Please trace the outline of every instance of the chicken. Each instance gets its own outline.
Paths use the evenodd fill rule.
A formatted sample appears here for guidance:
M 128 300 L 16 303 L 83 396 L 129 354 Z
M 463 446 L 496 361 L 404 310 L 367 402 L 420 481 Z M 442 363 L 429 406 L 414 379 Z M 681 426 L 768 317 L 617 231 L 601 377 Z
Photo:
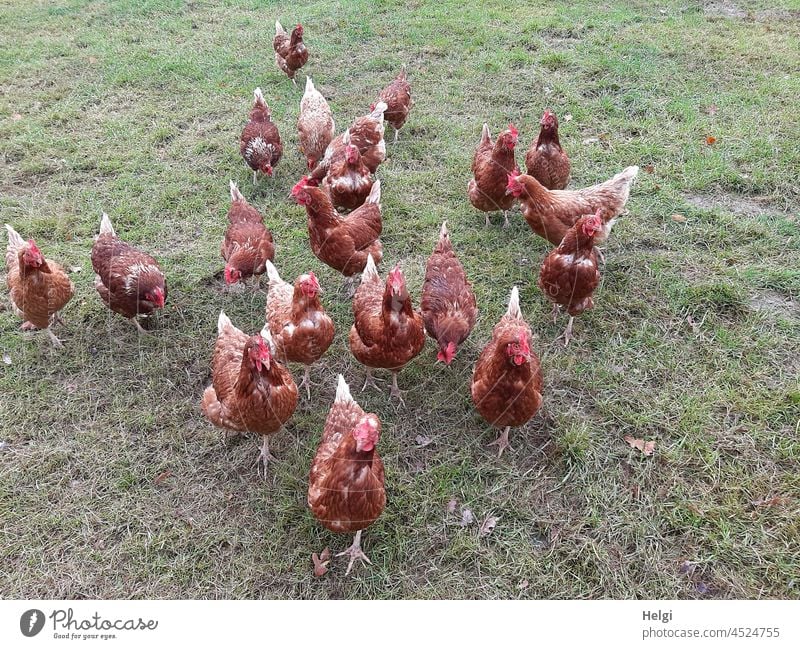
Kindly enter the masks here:
M 349 346 L 356 359 L 367 367 L 367 377 L 364 388 L 369 384 L 376 388 L 372 374 L 372 368 L 384 368 L 392 370 L 392 382 L 391 395 L 403 401 L 397 382 L 397 374 L 409 361 L 420 353 L 425 343 L 424 325 L 421 315 L 414 310 L 403 274 L 398 265 L 389 274 L 384 288 L 370 254 L 359 286 L 352 301 L 355 320 L 349 335 Z
M 477 315 L 476 299 L 462 265 L 453 251 L 445 221 L 442 225 L 439 240 L 427 263 L 425 278 L 422 292 L 421 311 L 427 333 L 436 341 L 439 349 L 437 359 L 449 365 L 455 356 L 458 346 L 464 342 L 474 327 Z
M 308 505 L 316 519 L 331 531 L 339 533 L 356 533 L 352 547 L 336 556 L 350 556 L 346 576 L 350 572 L 356 560 L 370 561 L 361 549 L 361 533 L 380 516 L 385 507 L 384 466 L 376 448 L 380 434 L 381 424 L 377 415 L 364 412 L 352 397 L 349 388 L 342 375 L 339 375 L 336 396 L 326 421 L 321 441 L 311 466 L 309 478 Z
M 231 205 L 228 212 L 229 222 L 221 248 L 221 253 L 226 262 L 224 277 L 226 284 L 233 284 L 253 276 L 257 277 L 260 285 L 260 277 L 265 271 L 266 262 L 274 259 L 275 248 L 272 233 L 264 226 L 263 218 L 259 211 L 248 203 L 234 182 L 230 180 Z
M 487 213 L 485 217 L 486 227 L 490 224 L 488 212 L 502 211 L 504 215 L 504 227 L 509 227 L 508 212 L 514 202 L 514 197 L 507 193 L 507 176 L 516 170 L 514 150 L 518 140 L 518 131 L 512 124 L 498 136 L 496 141 L 492 143 L 487 123 L 483 124 L 481 139 L 473 158 L 472 166 L 473 178 L 468 184 L 468 198 L 475 208 Z
M 321 93 L 315 89 L 312 79 L 307 77 L 305 92 L 300 104 L 300 112 L 297 123 L 301 151 L 306 157 L 308 170 L 313 170 L 324 155 L 326 149 L 335 135 L 335 124 L 330 107 Z
M 300 23 L 294 28 L 290 36 L 278 21 L 275 21 L 275 35 L 273 41 L 273 48 L 275 52 L 275 60 L 277 65 L 292 81 L 295 86 L 297 85 L 295 78 L 296 72 L 306 64 L 309 54 L 303 40 L 304 28 Z
M 342 140 L 342 146 L 333 153 L 330 164 L 329 170 L 323 181 L 322 185 L 329 191 L 334 207 L 341 210 L 352 210 L 363 204 L 372 189 L 373 181 L 370 171 L 364 163 L 363 159 L 357 147 L 351 143 L 350 132 L 346 131 Z
M 542 264 L 539 277 L 539 286 L 548 299 L 554 303 L 553 316 L 555 322 L 561 305 L 566 308 L 570 316 L 568 325 L 563 335 L 566 347 L 571 339 L 574 317 L 593 306 L 593 294 L 600 281 L 600 275 L 597 262 L 596 236 L 603 230 L 602 209 L 595 214 L 581 217 L 574 226 L 569 229 L 558 247 L 549 253 Z
M 271 111 L 264 99 L 261 89 L 257 87 L 254 91 L 254 103 L 250 113 L 250 118 L 242 132 L 240 140 L 240 153 L 253 172 L 254 185 L 257 181 L 258 172 L 271 176 L 282 155 L 283 147 L 278 128 L 271 120 Z
M 521 426 L 531 419 L 541 406 L 542 377 L 539 359 L 530 347 L 532 333 L 520 310 L 518 288 L 513 287 L 507 312 L 494 328 L 491 340 L 482 351 L 474 370 L 471 387 L 472 400 L 481 416 L 493 426 L 505 428 L 497 440 L 489 445 L 497 445 L 499 449 L 498 457 L 509 447 L 509 431 L 512 426 Z
M 262 440 L 258 462 L 263 464 L 265 478 L 268 461 L 276 459 L 269 453 L 269 436 L 281 429 L 292 415 L 296 407 L 298 396 L 298 389 L 288 369 L 275 358 L 275 349 L 269 329 L 265 326 L 259 334 L 248 336 L 233 325 L 225 313 L 221 312 L 218 319 L 218 334 L 212 360 L 212 384 L 205 389 L 201 403 L 201 409 L 206 418 L 216 426 L 226 430 L 259 434 Z
M 22 330 L 46 329 L 51 342 L 58 347 L 62 344 L 49 327 L 55 322 L 60 321 L 59 312 L 69 301 L 74 294 L 74 286 L 64 270 L 58 263 L 44 257 L 32 238 L 26 242 L 10 225 L 6 224 L 8 239 L 6 257 L 7 279 L 12 307 L 15 313 L 23 319 Z
M 603 228 L 595 237 L 596 243 L 602 243 L 608 238 L 610 231 L 628 200 L 632 183 L 638 172 L 638 166 L 630 166 L 609 180 L 603 183 L 580 190 L 548 190 L 532 176 L 510 174 L 508 178 L 508 187 L 510 194 L 520 200 L 524 218 L 535 233 L 557 246 L 567 232 L 583 214 L 592 214 L 599 210 L 602 212 Z
M 95 274 L 95 287 L 101 298 L 111 310 L 127 318 L 136 326 L 140 333 L 147 333 L 138 321 L 137 316 L 149 316 L 165 306 L 167 295 L 167 287 L 164 275 L 154 258 L 118 238 L 114 230 L 108 215 L 104 213 L 101 221 L 99 234 L 96 238 L 91 251 L 92 264 Z
M 320 303 L 320 285 L 314 273 L 310 272 L 299 276 L 293 286 L 281 279 L 275 266 L 269 260 L 266 265 L 269 279 L 269 287 L 266 310 L 266 320 L 275 342 L 277 357 L 283 361 L 297 362 L 305 365 L 305 375 L 300 387 L 305 387 L 310 400 L 310 365 L 317 361 L 327 350 L 331 344 L 334 336 L 334 324 Z
M 379 101 L 368 115 L 357 118 L 347 131 L 353 145 L 357 147 L 364 163 L 371 172 L 375 173 L 379 165 L 385 160 L 386 152 L 384 137 L 384 116 L 387 106 L 385 102 Z M 335 153 L 344 146 L 343 141 L 345 134 L 341 134 L 332 140 L 326 150 L 323 158 L 311 173 L 311 178 L 316 181 L 321 182 L 330 169 L 332 159 Z
M 381 191 L 380 180 L 375 182 L 365 203 L 346 217 L 341 216 L 334 208 L 329 193 L 324 189 L 316 186 L 307 178 L 303 178 L 292 188 L 292 194 L 297 203 L 306 207 L 308 228 L 312 251 L 322 261 L 334 269 L 349 277 L 362 271 L 367 263 L 368 254 L 380 261 L 382 257 L 382 244 L 378 238 L 382 230 L 381 207 L 380 203 Z
M 555 114 L 546 110 L 543 115 L 540 122 L 541 128 L 537 139 L 532 143 L 526 155 L 525 161 L 528 175 L 535 177 L 545 188 L 552 190 L 562 190 L 568 185 L 570 177 L 570 161 L 560 144 L 558 132 L 558 121 Z
M 387 103 L 387 108 L 384 114 L 384 119 L 392 125 L 394 129 L 394 142 L 397 143 L 399 129 L 403 126 L 406 121 L 414 102 L 411 96 L 411 87 L 407 79 L 405 65 L 394 80 L 380 92 L 379 100 Z M 377 104 L 373 103 L 369 108 L 373 111 Z

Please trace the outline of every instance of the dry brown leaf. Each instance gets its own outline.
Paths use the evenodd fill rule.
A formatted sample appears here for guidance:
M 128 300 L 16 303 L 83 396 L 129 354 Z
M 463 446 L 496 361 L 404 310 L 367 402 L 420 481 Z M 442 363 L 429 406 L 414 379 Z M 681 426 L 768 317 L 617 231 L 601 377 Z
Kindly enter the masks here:
M 14 113 L 11 117 L 12 121 L 19 121 L 19 120 L 23 119 L 23 116 L 22 115 L 18 113 Z
M 708 135 L 710 136 L 706 136 L 705 141 L 705 143 L 709 146 L 713 146 L 716 142 L 716 138 L 713 136 Z
M 631 436 L 625 436 L 624 439 L 631 447 L 639 450 L 646 456 L 650 456 L 654 451 L 655 445 L 655 441 L 646 441 L 642 439 L 636 439 Z
M 707 114 L 712 116 L 716 115 L 718 111 L 718 107 L 714 104 L 710 104 L 706 109 Z
M 676 222 L 683 223 L 687 221 L 687 218 L 683 215 L 676 213 L 671 215 L 671 219 Z
M 754 507 L 772 507 L 784 504 L 786 501 L 786 499 L 778 495 L 774 496 L 760 499 L 755 501 L 751 501 L 751 505 Z
M 562 121 L 567 122 L 571 121 L 573 118 L 572 114 L 567 114 L 563 116 Z
M 423 448 L 431 444 L 433 440 L 425 435 L 419 435 L 416 436 L 415 440 L 419 448 Z
M 479 537 L 485 537 L 489 535 L 493 532 L 497 525 L 498 519 L 492 515 L 489 515 L 484 521 L 481 526 L 479 532 Z
M 643 170 L 647 173 L 649 174 L 653 174 L 654 172 L 654 165 L 652 164 L 647 164 L 643 166 Z
M 528 588 L 529 586 L 529 582 L 527 579 L 523 579 L 518 585 L 518 589 L 520 590 L 524 590 Z
M 315 577 L 323 577 L 328 571 L 328 566 L 330 562 L 331 553 L 327 546 L 319 555 L 316 552 L 312 553 L 313 573 Z
M 601 140 L 597 137 L 591 137 L 583 140 L 583 144 L 586 145 L 596 143 L 600 141 Z
M 171 470 L 167 469 L 158 475 L 154 480 L 154 485 L 159 485 L 169 478 L 173 475 Z
M 454 513 L 457 507 L 458 503 L 457 499 L 453 498 L 448 502 L 447 507 L 447 512 L 452 514 L 453 513 Z

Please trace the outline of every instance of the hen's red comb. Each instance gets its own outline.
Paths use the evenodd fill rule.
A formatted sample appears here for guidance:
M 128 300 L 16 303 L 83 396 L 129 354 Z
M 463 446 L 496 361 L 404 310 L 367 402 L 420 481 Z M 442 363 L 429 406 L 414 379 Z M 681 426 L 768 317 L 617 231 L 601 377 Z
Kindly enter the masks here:
M 513 137 L 518 137 L 518 130 L 514 125 L 513 123 L 509 123 L 508 129 Z
M 40 250 L 38 248 L 35 243 L 34 239 L 29 239 L 28 242 L 28 246 L 31 253 L 36 254 L 41 254 Z
M 304 188 L 309 184 L 310 177 L 303 176 L 294 186 L 291 191 L 291 195 L 296 197 L 300 192 Z

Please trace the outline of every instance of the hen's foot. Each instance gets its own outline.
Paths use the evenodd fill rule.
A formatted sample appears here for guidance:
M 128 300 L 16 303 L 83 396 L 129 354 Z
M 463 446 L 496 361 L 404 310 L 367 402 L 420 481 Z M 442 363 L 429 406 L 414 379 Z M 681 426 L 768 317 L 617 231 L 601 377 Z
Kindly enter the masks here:
M 33 331 L 37 330 L 37 327 L 30 322 L 26 321 L 21 324 L 20 329 L 23 331 Z
M 567 347 L 572 338 L 574 317 L 570 316 L 568 324 L 565 330 L 562 335 L 555 340 L 564 339 L 564 347 Z
M 397 398 L 402 405 L 405 406 L 405 403 L 402 397 L 402 393 L 397 383 L 397 373 L 393 371 L 392 378 L 393 378 L 391 391 L 390 392 L 390 396 L 393 398 Z
M 510 427 L 506 427 L 503 431 L 495 441 L 489 444 L 489 446 L 498 446 L 498 458 L 500 458 L 505 450 L 508 449 L 513 450 L 509 442 L 509 435 Z
M 365 562 L 371 565 L 371 561 L 364 553 L 361 549 L 360 544 L 361 535 L 362 531 L 360 529 L 356 534 L 353 544 L 346 550 L 336 555 L 337 556 L 350 556 L 348 567 L 346 571 L 345 576 L 349 575 L 356 560 L 366 561 Z
M 50 328 L 45 331 L 47 331 L 48 335 L 53 346 L 59 348 L 63 348 L 63 345 L 59 338 L 54 334 Z
M 374 377 L 372 372 L 372 368 L 367 368 L 367 371 L 365 381 L 361 391 L 365 391 L 368 386 L 371 387 L 380 392 L 384 392 L 377 384 L 378 379 Z
M 490 220 L 488 214 L 489 213 L 485 213 L 485 227 L 490 227 Z
M 301 389 L 304 387 L 306 387 L 307 397 L 310 401 L 311 395 L 310 367 L 305 365 L 305 371 L 303 379 L 301 383 L 298 387 Z
M 145 329 L 142 326 L 136 317 L 132 317 L 134 318 L 131 318 L 131 322 L 135 325 L 137 329 L 140 334 L 149 335 L 149 332 Z
M 267 468 L 270 461 L 274 461 L 277 459 L 269 452 L 269 437 L 265 435 L 263 438 L 262 446 L 260 448 L 259 455 L 256 462 L 258 475 L 261 476 L 261 466 L 263 466 L 263 477 L 265 481 L 267 477 Z

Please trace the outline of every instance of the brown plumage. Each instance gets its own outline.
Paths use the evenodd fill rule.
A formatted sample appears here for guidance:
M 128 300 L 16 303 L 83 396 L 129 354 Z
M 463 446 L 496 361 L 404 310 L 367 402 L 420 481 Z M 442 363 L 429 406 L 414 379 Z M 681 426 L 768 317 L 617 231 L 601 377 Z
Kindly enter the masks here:
M 103 214 L 99 234 L 94 243 L 91 254 L 92 264 L 95 274 L 95 287 L 101 298 L 111 310 L 131 320 L 140 332 L 145 332 L 137 320 L 137 316 L 148 316 L 164 306 L 167 296 L 166 280 L 155 259 L 118 238 L 107 214 Z
M 508 175 L 516 169 L 514 151 L 518 138 L 518 133 L 513 124 L 500 134 L 495 142 L 491 141 L 488 125 L 484 123 L 481 139 L 473 157 L 472 167 L 473 179 L 468 182 L 468 198 L 475 208 L 487 213 L 485 217 L 486 226 L 490 224 L 488 212 L 502 211 L 504 215 L 504 228 L 509 225 L 507 212 L 513 205 L 514 197 L 507 192 Z
M 311 78 L 307 77 L 305 91 L 300 104 L 300 110 L 297 125 L 301 152 L 305 155 L 308 169 L 313 170 L 324 155 L 327 147 L 335 136 L 335 124 L 331 110 L 323 95 L 315 88 Z
M 249 116 L 249 120 L 242 132 L 240 140 L 240 153 L 249 166 L 253 171 L 254 183 L 256 182 L 258 172 L 271 176 L 282 155 L 283 147 L 278 129 L 271 119 L 271 112 L 264 98 L 260 88 L 255 88 L 254 93 L 254 103 Z
M 6 224 L 8 239 L 6 256 L 7 282 L 10 293 L 11 303 L 15 313 L 24 320 L 21 328 L 25 330 L 36 329 L 46 330 L 53 344 L 61 346 L 60 341 L 49 328 L 58 318 L 58 312 L 67 304 L 74 294 L 74 286 L 62 267 L 51 259 L 46 259 L 31 238 L 27 243 L 10 225 Z
M 384 116 L 385 120 L 393 126 L 394 130 L 394 142 L 398 141 L 398 132 L 403 126 L 406 121 L 412 107 L 414 103 L 411 94 L 411 86 L 407 79 L 405 65 L 394 80 L 382 90 L 379 96 L 379 101 L 383 101 L 387 106 Z M 377 104 L 372 104 L 370 108 L 374 110 Z
M 496 427 L 505 428 L 493 444 L 499 446 L 499 456 L 509 447 L 508 436 L 511 426 L 521 426 L 531 419 L 541 406 L 542 377 L 539 359 L 530 347 L 532 336 L 531 330 L 520 312 L 518 288 L 513 287 L 508 310 L 494 328 L 491 339 L 482 352 L 475 367 L 471 387 L 471 395 L 477 410 L 486 421 Z
M 333 205 L 340 210 L 352 210 L 363 204 L 372 189 L 373 179 L 370 170 L 365 164 L 357 147 L 352 144 L 348 131 L 343 135 L 342 146 L 333 153 L 328 172 L 321 185 L 329 191 Z
M 212 383 L 204 392 L 201 404 L 201 411 L 212 424 L 227 430 L 259 434 L 263 439 L 258 462 L 263 462 L 265 475 L 268 461 L 274 459 L 269 452 L 269 435 L 278 431 L 292 415 L 297 404 L 298 390 L 289 370 L 275 358 L 275 349 L 269 330 L 265 327 L 260 334 L 249 336 L 233 326 L 229 318 L 221 311 L 218 321 L 218 334 L 212 360 Z
M 346 574 L 350 572 L 356 558 L 371 563 L 360 547 L 361 533 L 381 515 L 386 503 L 384 466 L 376 448 L 379 438 L 381 425 L 377 415 L 365 412 L 353 399 L 343 377 L 339 375 L 336 396 L 326 421 L 321 441 L 312 464 L 309 477 L 308 504 L 315 518 L 331 531 L 339 533 L 356 533 L 353 545 L 338 556 L 348 555 L 350 559 Z
M 528 175 L 533 176 L 546 188 L 552 190 L 563 190 L 569 183 L 571 167 L 569 157 L 560 145 L 558 129 L 558 121 L 556 115 L 549 111 L 545 111 L 541 119 L 541 127 L 540 132 L 536 140 L 532 142 L 526 154 L 526 167 Z
M 421 315 L 414 310 L 403 274 L 398 265 L 389 273 L 385 286 L 381 281 L 373 260 L 370 256 L 353 300 L 353 310 L 355 322 L 350 331 L 349 338 L 350 349 L 358 361 L 367 366 L 367 384 L 374 384 L 371 373 L 371 368 L 383 368 L 392 370 L 393 382 L 391 394 L 403 400 L 397 384 L 397 373 L 422 350 L 425 340 L 424 325 Z
M 582 216 L 575 225 L 569 229 L 558 247 L 549 253 L 541 267 L 538 284 L 545 295 L 554 305 L 554 319 L 558 316 L 559 307 L 565 307 L 570 317 L 568 326 L 563 335 L 566 346 L 571 338 L 574 317 L 593 306 L 593 294 L 600 281 L 600 274 L 597 261 L 596 237 L 602 230 L 602 215 L 599 210 L 595 215 Z
M 234 182 L 230 180 L 231 205 L 228 212 L 228 225 L 221 248 L 221 253 L 226 262 L 225 271 L 225 280 L 227 284 L 233 284 L 239 281 L 244 281 L 253 276 L 260 277 L 265 271 L 267 261 L 274 259 L 275 248 L 272 234 L 266 227 L 259 211 L 248 203 Z
M 385 160 L 386 152 L 384 137 L 384 113 L 387 105 L 383 102 L 379 102 L 369 115 L 358 117 L 347 130 L 352 144 L 358 148 L 364 164 L 371 172 L 375 173 L 379 165 Z M 313 180 L 321 182 L 329 170 L 333 156 L 338 150 L 343 148 L 344 133 L 333 139 L 327 147 L 324 157 L 312 171 L 310 176 Z
M 458 346 L 464 342 L 474 327 L 477 315 L 477 309 L 475 296 L 462 265 L 456 255 L 451 244 L 445 222 L 442 226 L 439 240 L 427 263 L 424 283 L 422 292 L 421 311 L 427 333 L 436 341 L 439 349 L 437 359 L 449 365 L 456 353 Z
M 291 191 L 298 204 L 305 206 L 311 247 L 317 257 L 332 268 L 349 277 L 362 271 L 370 254 L 379 262 L 382 257 L 382 244 L 378 238 L 382 230 L 380 198 L 380 181 L 375 181 L 369 196 L 364 204 L 345 217 L 339 214 L 334 208 L 329 194 L 325 189 L 313 186 L 307 178 L 302 178 Z
M 320 301 L 320 285 L 313 272 L 300 275 L 296 280 L 293 286 L 281 278 L 273 264 L 268 261 L 267 268 L 269 287 L 266 310 L 266 319 L 276 345 L 278 359 L 305 364 L 305 373 L 303 381 L 299 387 L 306 387 L 310 399 L 310 365 L 319 360 L 329 347 L 334 337 L 334 325 L 332 320 L 327 314 Z
M 602 211 L 603 227 L 596 237 L 596 242 L 601 243 L 606 240 L 618 216 L 627 202 L 632 183 L 639 170 L 638 166 L 631 166 L 603 183 L 579 190 L 548 190 L 536 179 L 528 175 L 509 175 L 507 183 L 510 194 L 520 200 L 524 218 L 535 233 L 556 245 L 560 243 L 567 231 L 583 215 Z
M 273 41 L 273 48 L 275 52 L 275 60 L 277 65 L 296 85 L 295 76 L 296 72 L 306 64 L 309 54 L 303 40 L 304 27 L 299 23 L 289 35 L 277 20 L 275 26 L 275 35 Z

